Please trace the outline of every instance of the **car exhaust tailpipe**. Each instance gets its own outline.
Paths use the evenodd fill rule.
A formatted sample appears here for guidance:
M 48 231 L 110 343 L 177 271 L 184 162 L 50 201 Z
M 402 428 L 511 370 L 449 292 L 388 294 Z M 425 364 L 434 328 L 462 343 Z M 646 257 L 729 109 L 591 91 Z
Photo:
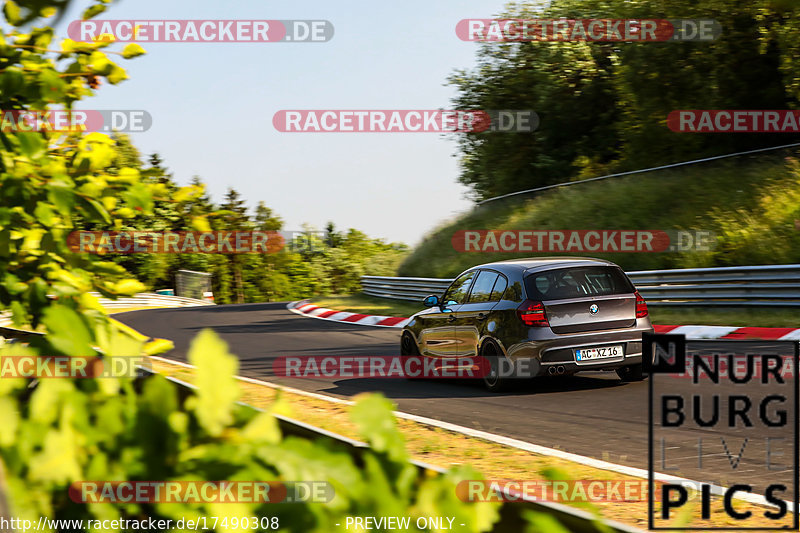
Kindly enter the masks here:
M 559 365 L 556 369 L 556 373 L 559 375 L 561 375 L 565 373 L 565 368 L 563 365 Z
M 548 373 L 549 375 L 553 375 L 556 373 L 556 369 L 554 366 L 550 366 L 548 369 Z

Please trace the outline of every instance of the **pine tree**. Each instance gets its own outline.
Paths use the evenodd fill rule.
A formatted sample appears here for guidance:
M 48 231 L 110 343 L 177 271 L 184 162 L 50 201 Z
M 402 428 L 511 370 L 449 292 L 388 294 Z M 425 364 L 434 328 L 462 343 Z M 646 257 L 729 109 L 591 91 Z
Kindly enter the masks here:
M 222 220 L 225 229 L 240 231 L 246 231 L 251 230 L 253 225 L 247 212 L 248 210 L 246 205 L 240 194 L 234 188 L 229 187 L 224 201 L 220 206 Z M 234 283 L 236 291 L 237 303 L 245 303 L 244 289 L 244 285 L 242 277 L 242 268 L 244 260 L 239 254 L 230 255 L 228 263 L 233 271 Z

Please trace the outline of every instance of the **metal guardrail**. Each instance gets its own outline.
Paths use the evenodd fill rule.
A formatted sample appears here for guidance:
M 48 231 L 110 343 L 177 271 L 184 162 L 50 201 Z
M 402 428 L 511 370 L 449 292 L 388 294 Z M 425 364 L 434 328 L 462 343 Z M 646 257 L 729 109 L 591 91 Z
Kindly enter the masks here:
M 650 305 L 663 306 L 738 306 L 761 307 L 800 307 L 800 264 L 787 265 L 748 266 L 637 271 L 627 273 L 640 293 Z M 453 280 L 437 278 L 362 276 L 361 280 L 363 292 L 368 295 L 385 298 L 418 301 L 430 294 L 441 295 Z
M 800 307 L 800 264 L 787 265 L 744 266 L 730 267 L 637 271 L 627 273 L 639 291 L 649 304 L 668 306 L 726 306 L 775 307 Z
M 420 301 L 426 296 L 432 294 L 441 295 L 448 286 L 452 283 L 453 279 L 431 278 L 397 277 L 362 276 L 361 281 L 363 292 L 368 295 L 386 298 Z

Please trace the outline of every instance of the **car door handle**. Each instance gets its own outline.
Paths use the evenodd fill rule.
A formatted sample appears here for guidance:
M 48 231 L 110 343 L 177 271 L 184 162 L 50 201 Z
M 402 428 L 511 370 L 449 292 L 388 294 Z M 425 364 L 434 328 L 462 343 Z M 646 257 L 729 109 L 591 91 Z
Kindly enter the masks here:
M 488 315 L 483 313 L 479 313 L 476 318 L 478 320 L 484 320 L 489 317 L 488 316 Z
M 457 319 L 456 318 L 455 316 L 451 314 L 448 318 L 448 322 L 453 322 Z

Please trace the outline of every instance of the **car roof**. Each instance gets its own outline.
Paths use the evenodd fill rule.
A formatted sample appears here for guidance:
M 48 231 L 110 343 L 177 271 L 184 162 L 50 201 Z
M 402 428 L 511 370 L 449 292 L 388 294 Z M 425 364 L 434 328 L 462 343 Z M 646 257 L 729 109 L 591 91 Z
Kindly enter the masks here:
M 614 263 L 606 260 L 584 257 L 565 257 L 548 257 L 526 258 L 513 259 L 477 265 L 468 270 L 482 268 L 486 268 L 495 270 L 505 273 L 524 273 L 530 271 L 539 271 L 560 268 L 582 266 L 618 266 Z

